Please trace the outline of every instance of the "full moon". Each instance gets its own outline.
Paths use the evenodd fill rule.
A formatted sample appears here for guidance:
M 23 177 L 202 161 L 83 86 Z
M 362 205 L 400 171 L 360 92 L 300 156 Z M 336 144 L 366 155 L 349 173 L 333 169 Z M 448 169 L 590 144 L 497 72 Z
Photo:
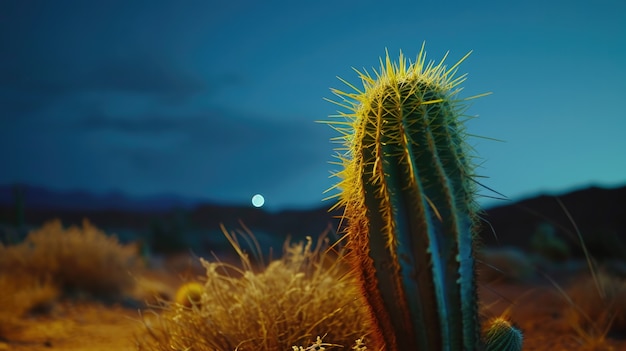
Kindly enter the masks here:
M 265 202 L 265 201 L 264 197 L 260 194 L 256 194 L 252 197 L 251 201 L 253 206 L 259 208 L 263 206 Z

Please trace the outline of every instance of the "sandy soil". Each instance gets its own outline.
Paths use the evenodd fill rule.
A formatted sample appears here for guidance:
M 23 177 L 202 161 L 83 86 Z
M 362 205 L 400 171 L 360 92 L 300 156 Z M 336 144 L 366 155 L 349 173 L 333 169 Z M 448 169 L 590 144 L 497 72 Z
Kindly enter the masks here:
M 63 302 L 58 304 L 50 315 L 33 317 L 23 320 L 23 324 L 18 327 L 15 334 L 10 337 L 10 341 L 0 343 L 0 350 L 32 351 L 45 350 L 89 351 L 119 350 L 121 351 L 134 350 L 134 337 L 143 331 L 137 310 L 123 308 L 118 305 L 107 306 L 96 302 Z
M 121 351 L 134 350 L 136 337 L 144 332 L 138 306 L 123 306 L 119 303 L 109 305 L 94 301 L 64 301 L 58 303 L 47 313 L 26 318 L 8 340 L 0 341 L 0 350 L 32 351 L 55 350 L 84 351 L 117 350 Z M 484 309 L 483 314 L 487 316 L 496 316 L 506 311 L 510 311 L 511 319 L 524 331 L 525 337 L 524 350 L 550 351 L 569 350 L 626 350 L 626 339 L 622 339 L 607 337 L 602 346 L 595 347 L 591 341 L 585 339 L 585 335 L 576 333 L 563 314 L 564 307 L 566 303 L 553 286 L 506 284 L 481 284 L 480 294 Z M 181 279 L 180 274 L 171 274 L 166 276 L 155 274 L 152 279 L 160 277 L 165 286 L 174 289 Z
M 603 339 L 575 332 L 574 326 L 564 313 L 569 305 L 553 286 L 539 286 L 507 284 L 505 285 L 486 285 L 481 288 L 481 299 L 485 305 L 484 314 L 488 316 L 497 316 L 508 311 L 510 315 L 510 320 L 524 332 L 524 350 L 531 351 L 567 351 L 571 350 L 600 351 L 608 350 L 619 351 L 626 350 L 626 339 L 619 339 L 607 337 Z

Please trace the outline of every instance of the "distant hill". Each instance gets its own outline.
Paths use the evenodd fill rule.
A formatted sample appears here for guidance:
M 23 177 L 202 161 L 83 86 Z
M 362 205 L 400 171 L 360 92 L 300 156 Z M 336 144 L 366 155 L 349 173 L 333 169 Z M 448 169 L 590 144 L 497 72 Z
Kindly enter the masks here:
M 22 187 L 24 203 L 23 220 L 29 229 L 35 227 L 52 218 L 60 218 L 65 225 L 76 224 L 87 218 L 99 227 L 118 234 L 127 240 L 134 240 L 138 237 L 146 237 L 152 240 L 179 240 L 181 245 L 205 246 L 210 250 L 215 245 L 224 245 L 224 239 L 220 229 L 221 223 L 230 230 L 242 229 L 242 223 L 261 239 L 263 245 L 271 244 L 275 248 L 280 248 L 286 237 L 290 236 L 296 240 L 309 236 L 314 237 L 327 230 L 333 234 L 339 223 L 340 211 L 327 212 L 329 204 L 310 210 L 289 210 L 273 213 L 249 206 L 229 206 L 217 204 L 208 204 L 201 201 L 174 196 L 160 196 L 138 199 L 115 193 L 104 195 L 95 195 L 85 192 L 62 193 L 34 187 Z M 557 196 L 580 231 L 587 245 L 598 257 L 624 257 L 626 250 L 626 186 L 612 189 L 591 187 L 556 196 L 542 195 L 486 209 L 481 215 L 482 223 L 479 234 L 482 244 L 490 247 L 513 246 L 530 249 L 532 236 L 547 225 L 554 230 L 554 234 L 565 241 L 575 255 L 582 255 L 573 224 L 557 200 Z M 12 187 L 0 187 L 0 224 L 13 225 L 17 216 Z M 4 240 L 0 231 L 0 241 Z
M 583 255 L 575 227 L 579 230 L 588 248 L 595 253 L 595 257 L 617 257 L 626 258 L 626 186 L 615 188 L 590 187 L 555 196 L 542 195 L 487 209 L 483 215 L 484 219 L 480 236 L 484 244 L 490 246 L 505 246 L 510 245 L 525 248 L 529 248 L 532 236 L 543 226 L 547 225 L 553 229 L 556 236 L 565 240 L 576 255 Z M 567 211 L 572 216 L 568 218 Z

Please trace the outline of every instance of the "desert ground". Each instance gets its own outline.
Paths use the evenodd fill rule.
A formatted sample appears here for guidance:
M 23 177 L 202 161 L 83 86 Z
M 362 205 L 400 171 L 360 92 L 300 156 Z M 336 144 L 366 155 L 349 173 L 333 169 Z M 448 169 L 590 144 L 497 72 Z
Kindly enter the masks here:
M 32 351 L 55 350 L 82 351 L 117 350 L 138 350 L 137 342 L 148 335 L 144 321 L 156 318 L 159 311 L 139 301 L 121 301 L 107 302 L 89 298 L 74 297 L 62 299 L 56 302 L 46 310 L 27 314 L 16 323 L 13 331 L 0 340 L 0 350 Z M 554 284 L 567 285 L 574 273 L 569 277 L 563 274 L 555 276 L 554 282 L 545 281 L 541 283 L 521 283 L 496 277 L 490 282 L 480 284 L 480 293 L 482 308 L 481 314 L 486 318 L 506 314 L 524 333 L 524 350 L 550 351 L 569 350 L 626 350 L 626 335 L 606 330 L 594 331 L 592 327 L 573 319 L 567 311 L 572 307 Z M 177 288 L 186 281 L 203 276 L 202 268 L 193 261 L 198 259 L 190 256 L 171 259 L 158 270 L 145 272 L 140 285 L 151 291 L 157 291 L 162 299 L 171 299 Z M 584 266 L 584 262 L 580 262 L 578 266 Z

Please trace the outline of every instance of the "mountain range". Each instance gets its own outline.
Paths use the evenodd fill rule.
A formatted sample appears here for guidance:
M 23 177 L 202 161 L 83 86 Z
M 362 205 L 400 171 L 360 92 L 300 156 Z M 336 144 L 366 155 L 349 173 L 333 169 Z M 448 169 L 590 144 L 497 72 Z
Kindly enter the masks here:
M 224 244 L 221 225 L 230 230 L 247 228 L 265 244 L 280 248 L 287 235 L 297 240 L 327 231 L 339 238 L 341 234 L 335 232 L 339 224 L 340 210 L 328 212 L 329 204 L 308 210 L 286 210 L 278 212 L 270 212 L 250 206 L 238 206 L 210 203 L 201 200 L 168 195 L 140 198 L 129 197 L 122 193 L 94 194 L 87 192 L 59 192 L 33 186 L 0 186 L 0 224 L 23 227 L 31 229 L 53 218 L 60 218 L 65 225 L 78 224 L 85 218 L 104 230 L 114 232 L 128 241 L 144 236 L 160 240 L 184 239 L 178 244 L 205 245 Z M 555 236 L 564 241 L 574 255 L 581 255 L 579 232 L 590 250 L 600 257 L 624 257 L 626 252 L 626 186 L 613 188 L 589 187 L 558 195 L 540 195 L 513 202 L 504 202 L 500 205 L 484 209 L 480 215 L 479 235 L 481 244 L 490 247 L 501 247 L 512 246 L 529 250 L 538 234 Z M 0 241 L 6 241 L 0 231 Z

